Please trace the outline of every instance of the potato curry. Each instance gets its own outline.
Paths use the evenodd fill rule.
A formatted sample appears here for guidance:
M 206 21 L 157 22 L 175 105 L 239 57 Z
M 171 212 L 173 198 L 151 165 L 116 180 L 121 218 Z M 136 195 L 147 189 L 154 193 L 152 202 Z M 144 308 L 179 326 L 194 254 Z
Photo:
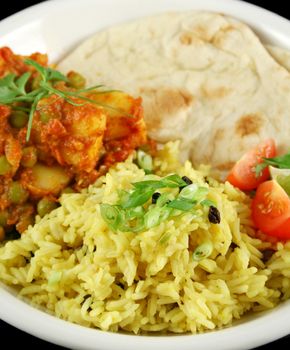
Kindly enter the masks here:
M 57 198 L 64 192 L 78 191 L 92 183 L 114 163 L 125 160 L 134 149 L 147 143 L 147 139 L 140 98 L 134 98 L 120 91 L 100 91 L 100 87 L 85 89 L 85 79 L 74 71 L 65 76 L 49 67 L 46 55 L 36 53 L 28 57 L 16 55 L 8 48 L 0 48 L 0 238 L 4 239 L 11 232 L 22 233 L 33 222 L 36 214 L 43 216 L 57 206 Z

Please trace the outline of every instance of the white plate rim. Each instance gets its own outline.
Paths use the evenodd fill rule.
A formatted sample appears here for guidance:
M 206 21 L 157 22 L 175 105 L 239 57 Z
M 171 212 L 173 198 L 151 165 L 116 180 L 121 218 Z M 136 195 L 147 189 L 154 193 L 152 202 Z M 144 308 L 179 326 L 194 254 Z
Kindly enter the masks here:
M 4 286 L 0 291 L 0 318 L 16 327 L 36 336 L 56 344 L 76 349 L 98 349 L 102 350 L 123 349 L 132 350 L 137 348 L 144 350 L 149 348 L 156 350 L 164 346 L 168 350 L 175 350 L 179 348 L 185 350 L 198 346 L 198 350 L 205 350 L 214 348 L 224 350 L 246 349 L 270 342 L 290 333 L 290 327 L 288 317 L 290 310 L 290 302 L 285 303 L 269 313 L 240 325 L 217 331 L 196 335 L 172 336 L 165 337 L 159 336 L 136 336 L 111 333 L 87 328 L 64 321 L 43 312 L 25 303 L 11 294 Z M 254 26 L 258 17 L 263 19 L 267 28 L 274 27 L 276 32 L 273 41 L 286 48 L 290 48 L 290 40 L 286 37 L 290 30 L 290 22 L 282 17 L 254 5 L 235 0 L 218 0 L 218 4 L 215 0 L 202 0 L 202 8 L 214 10 L 232 15 Z M 61 8 L 67 8 L 67 4 L 77 4 L 80 0 L 50 0 L 31 7 L 9 17 L 0 22 L 0 35 L 4 37 L 17 28 L 24 26 L 42 16 L 46 12 Z M 170 4 L 183 3 L 187 0 L 167 0 L 160 0 L 159 6 L 170 6 Z M 117 1 L 121 4 L 127 4 L 135 0 L 94 0 L 94 2 L 101 3 L 105 1 L 112 4 Z M 194 9 L 198 0 L 188 0 Z M 93 0 L 82 0 L 82 3 L 92 3 Z M 262 31 L 266 30 L 263 25 L 259 27 Z M 154 0 L 146 0 L 150 3 Z

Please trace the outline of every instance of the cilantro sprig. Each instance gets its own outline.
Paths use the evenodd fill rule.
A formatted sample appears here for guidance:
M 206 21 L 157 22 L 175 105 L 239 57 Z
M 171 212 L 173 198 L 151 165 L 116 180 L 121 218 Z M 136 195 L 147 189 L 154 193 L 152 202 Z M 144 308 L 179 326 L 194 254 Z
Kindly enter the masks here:
M 31 59 L 25 59 L 24 62 L 26 65 L 34 67 L 40 76 L 39 87 L 32 91 L 28 91 L 27 86 L 32 74 L 31 72 L 27 72 L 19 77 L 13 73 L 6 75 L 4 78 L 0 79 L 0 104 L 8 105 L 15 109 L 19 109 L 27 111 L 29 114 L 29 118 L 27 128 L 26 141 L 29 141 L 31 132 L 34 114 L 37 109 L 38 102 L 42 99 L 54 94 L 64 99 L 69 103 L 76 106 L 80 106 L 86 103 L 92 103 L 100 106 L 104 108 L 120 112 L 118 109 L 104 103 L 99 102 L 82 95 L 84 93 L 102 88 L 102 85 L 98 85 L 84 89 L 80 89 L 75 91 L 67 90 L 60 90 L 54 86 L 56 82 L 63 82 L 68 83 L 69 81 L 67 77 L 60 72 L 49 67 L 45 67 Z M 117 90 L 103 90 L 95 92 L 98 94 L 107 93 Z M 20 101 L 30 105 L 29 107 L 16 106 Z M 73 100 L 73 98 L 77 98 L 85 102 L 83 103 L 78 103 Z
M 284 155 L 271 158 L 261 158 L 263 159 L 262 163 L 257 164 L 255 168 L 256 177 L 259 177 L 264 169 L 268 166 L 272 166 L 279 169 L 290 169 L 290 152 Z

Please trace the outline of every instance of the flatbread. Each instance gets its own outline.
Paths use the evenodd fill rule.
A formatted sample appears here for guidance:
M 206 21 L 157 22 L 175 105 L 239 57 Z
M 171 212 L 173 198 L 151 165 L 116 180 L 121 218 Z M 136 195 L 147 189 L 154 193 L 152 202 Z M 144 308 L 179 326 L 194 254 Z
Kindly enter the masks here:
M 59 69 L 66 72 L 72 69 L 78 71 L 87 78 L 88 86 L 102 83 L 110 87 L 123 90 L 137 96 L 141 95 L 143 99 L 145 118 L 150 136 L 160 142 L 180 139 L 184 159 L 189 158 L 196 164 L 208 163 L 218 170 L 228 170 L 241 155 L 262 140 L 271 137 L 276 140 L 280 152 L 288 151 L 290 144 L 290 73 L 274 60 L 251 29 L 246 25 L 232 18 L 215 13 L 201 12 L 183 12 L 163 14 L 110 28 L 96 34 L 83 43 L 59 64 Z
M 268 51 L 277 62 L 284 67 L 290 72 L 290 52 L 284 49 L 280 48 L 276 46 L 270 45 L 266 45 L 266 47 Z

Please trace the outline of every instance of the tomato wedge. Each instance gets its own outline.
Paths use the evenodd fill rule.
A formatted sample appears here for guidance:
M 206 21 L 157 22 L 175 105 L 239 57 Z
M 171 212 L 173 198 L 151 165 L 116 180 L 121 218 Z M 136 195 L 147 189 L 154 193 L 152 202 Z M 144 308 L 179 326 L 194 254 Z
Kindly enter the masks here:
M 256 194 L 252 202 L 252 219 L 257 228 L 266 234 L 284 240 L 290 239 L 290 200 L 287 194 L 281 186 L 274 180 L 263 182 L 257 189 Z
M 228 175 L 227 179 L 231 184 L 240 189 L 246 191 L 253 190 L 257 188 L 259 184 L 267 180 L 270 176 L 268 167 L 264 169 L 257 178 L 255 170 L 257 164 L 262 163 L 263 159 L 261 158 L 271 158 L 276 156 L 276 147 L 275 143 L 273 139 L 267 139 L 245 154 L 234 166 Z

